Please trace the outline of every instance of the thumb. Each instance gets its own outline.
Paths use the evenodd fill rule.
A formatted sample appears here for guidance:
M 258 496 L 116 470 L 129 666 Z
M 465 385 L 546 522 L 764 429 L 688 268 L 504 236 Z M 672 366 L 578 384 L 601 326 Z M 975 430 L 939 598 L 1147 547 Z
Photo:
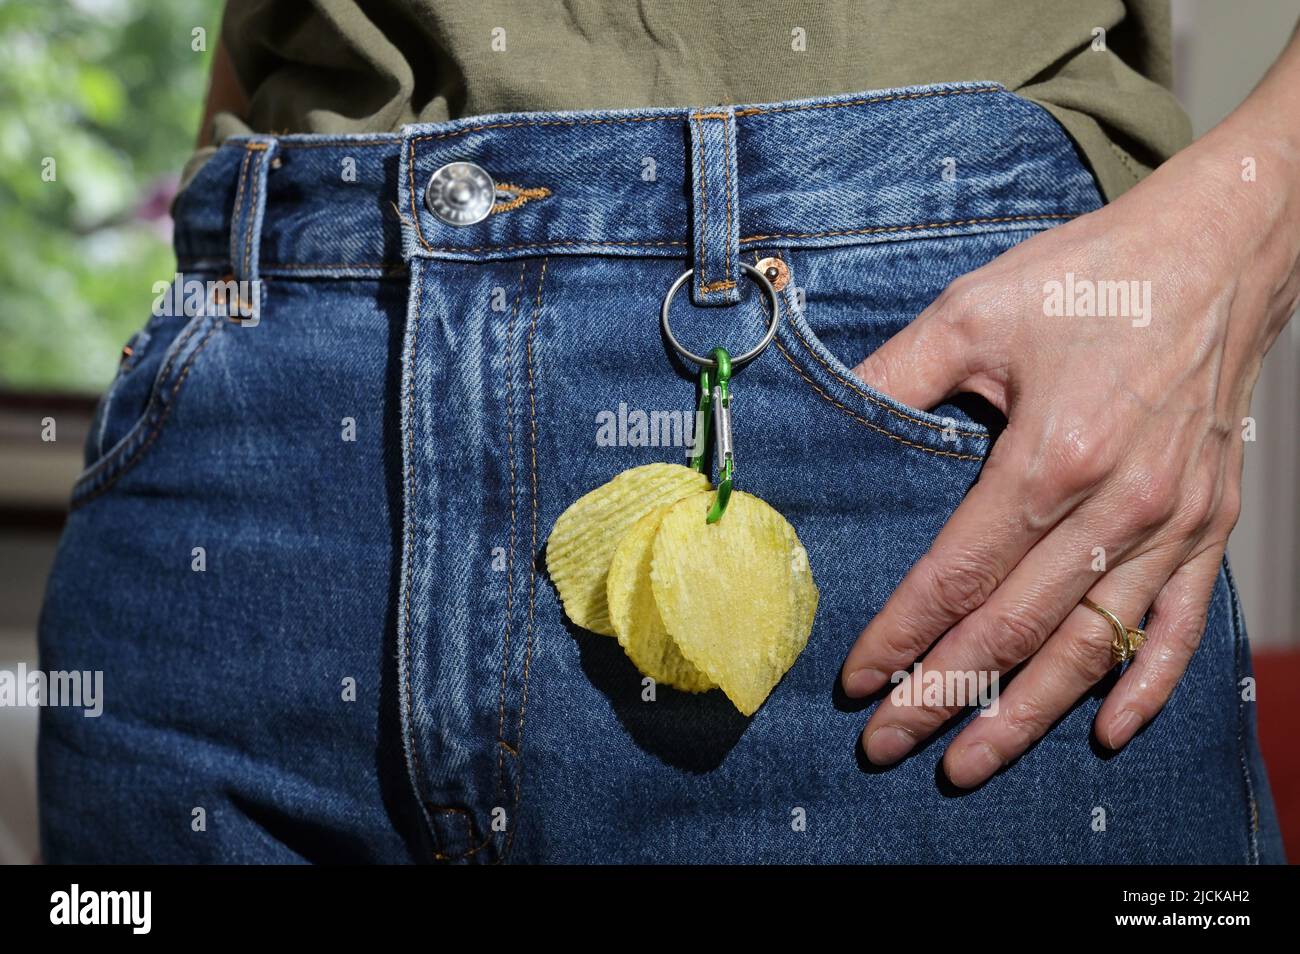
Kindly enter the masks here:
M 957 391 L 970 375 L 968 350 L 947 328 L 947 324 L 934 318 L 933 308 L 924 312 L 856 366 L 852 373 L 867 385 L 910 407 L 923 410 L 932 408 Z

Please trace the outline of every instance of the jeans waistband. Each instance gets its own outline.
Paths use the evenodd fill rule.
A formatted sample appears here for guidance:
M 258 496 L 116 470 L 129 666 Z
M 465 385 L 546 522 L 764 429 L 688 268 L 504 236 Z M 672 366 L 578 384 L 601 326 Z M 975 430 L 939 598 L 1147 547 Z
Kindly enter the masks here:
M 361 276 L 403 270 L 411 257 L 472 261 L 546 255 L 654 256 L 687 259 L 706 266 L 712 253 L 702 248 L 705 231 L 733 241 L 739 251 L 762 247 L 819 247 L 1047 226 L 1089 210 L 1098 202 L 1095 183 L 1065 132 L 1045 110 L 993 83 L 959 83 L 755 106 L 495 115 L 404 127 L 400 133 L 338 137 L 315 135 L 256 136 L 228 139 L 176 200 L 176 251 L 182 268 L 224 270 L 245 278 L 273 275 Z M 451 162 L 474 162 L 497 184 L 491 214 L 471 225 L 448 224 L 426 204 L 425 189 L 435 171 Z M 710 196 L 716 228 L 699 229 Z M 718 118 L 718 135 L 705 124 Z

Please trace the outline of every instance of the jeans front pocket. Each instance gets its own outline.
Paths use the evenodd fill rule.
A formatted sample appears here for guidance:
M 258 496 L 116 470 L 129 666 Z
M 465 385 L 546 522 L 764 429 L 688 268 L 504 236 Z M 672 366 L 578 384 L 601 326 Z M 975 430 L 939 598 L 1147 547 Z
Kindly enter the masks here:
M 228 319 L 206 305 L 193 314 L 156 313 L 126 344 L 117 375 L 99 401 L 85 446 L 85 466 L 72 491 L 72 507 L 81 506 L 105 491 L 143 458 L 159 436 L 184 385 L 200 356 Z M 170 293 L 162 300 L 172 301 Z
M 755 261 L 774 255 L 788 264 L 788 283 L 781 291 L 783 318 L 776 348 L 807 385 L 843 414 L 897 442 L 942 458 L 983 461 L 1005 423 L 1000 413 L 976 395 L 957 394 L 932 409 L 911 408 L 862 381 L 850 370 L 910 323 L 934 301 L 953 280 L 985 264 L 1039 230 L 1018 230 L 890 242 L 823 250 L 765 250 L 754 255 Z

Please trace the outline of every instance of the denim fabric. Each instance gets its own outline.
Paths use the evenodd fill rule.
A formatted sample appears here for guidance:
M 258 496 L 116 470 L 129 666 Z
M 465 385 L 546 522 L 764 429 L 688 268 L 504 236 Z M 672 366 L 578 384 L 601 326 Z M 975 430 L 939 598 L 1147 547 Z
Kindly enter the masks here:
M 177 201 L 177 247 L 182 276 L 260 281 L 256 322 L 201 315 L 153 318 L 136 354 L 105 396 L 49 589 L 40 638 L 44 668 L 104 670 L 104 716 L 45 709 L 39 759 L 44 853 L 50 861 L 364 861 L 1261 862 L 1283 858 L 1250 704 L 1239 695 L 1250 657 L 1227 568 L 1215 589 L 1205 636 L 1169 706 L 1120 754 L 1102 753 L 1091 740 L 1091 723 L 1114 673 L 1018 762 L 972 793 L 947 786 L 937 760 L 967 715 L 888 771 L 867 766 L 856 744 L 870 707 L 836 691 L 843 654 L 971 487 L 1001 423 L 989 407 L 962 398 L 928 412 L 906 407 L 858 382 L 847 369 L 912 319 L 953 280 L 1037 232 L 1098 207 L 1101 197 L 1070 141 L 1046 112 L 992 84 L 957 84 L 725 110 L 729 120 L 698 119 L 692 110 L 486 116 L 376 137 L 257 137 L 226 142 Z M 541 560 L 549 530 L 570 502 L 628 467 L 687 456 L 671 429 L 617 428 L 624 440 L 599 440 L 600 420 L 692 414 L 695 374 L 666 347 L 656 315 L 664 290 L 689 266 L 736 280 L 737 305 L 696 309 L 684 294 L 673 308 L 674 330 L 690 350 L 746 349 L 764 327 L 756 288 L 737 266 L 777 255 L 790 269 L 775 343 L 733 379 L 737 487 L 763 497 L 790 519 L 807 549 L 822 598 L 808 646 L 756 715 L 745 719 L 717 692 L 689 696 L 661 686 L 653 703 L 617 642 L 568 624 Z M 474 226 L 446 225 L 422 201 L 431 173 L 449 161 L 474 161 L 495 177 L 496 211 Z
M 706 111 L 696 111 L 690 117 L 692 202 L 692 249 L 694 276 L 691 284 L 692 298 L 697 305 L 730 305 L 739 303 L 742 275 L 736 273 L 739 256 L 739 204 L 735 108 L 727 107 Z

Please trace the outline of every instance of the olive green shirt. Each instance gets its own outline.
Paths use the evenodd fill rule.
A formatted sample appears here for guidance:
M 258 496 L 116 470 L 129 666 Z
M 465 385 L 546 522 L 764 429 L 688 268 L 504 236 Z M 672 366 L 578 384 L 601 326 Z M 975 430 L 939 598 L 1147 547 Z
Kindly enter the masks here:
M 1117 197 L 1190 140 L 1190 123 L 1171 93 L 1171 33 L 1168 0 L 845 0 L 841 3 L 779 0 L 279 0 L 229 0 L 221 34 L 251 107 L 246 118 L 217 114 L 213 141 L 238 133 L 348 133 L 398 130 L 401 125 L 501 112 L 756 103 L 939 82 L 993 80 L 1049 109 L 1080 146 L 1108 199 Z M 197 154 L 190 171 L 210 152 Z

